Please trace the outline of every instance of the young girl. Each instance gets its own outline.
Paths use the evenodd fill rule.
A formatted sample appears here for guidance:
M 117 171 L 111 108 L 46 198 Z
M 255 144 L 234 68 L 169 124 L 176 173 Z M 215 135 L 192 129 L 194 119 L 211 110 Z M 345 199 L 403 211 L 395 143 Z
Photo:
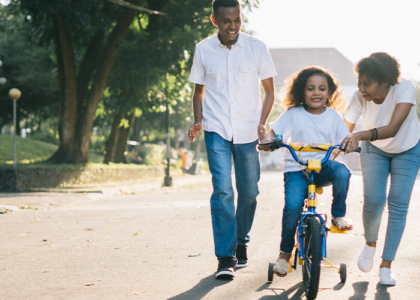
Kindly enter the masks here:
M 316 143 L 339 144 L 349 135 L 349 131 L 344 120 L 336 110 L 342 111 L 346 105 L 337 80 L 326 70 L 320 67 L 309 67 L 302 70 L 291 77 L 287 85 L 287 94 L 282 104 L 286 110 L 277 120 L 270 124 L 272 129 L 261 142 L 268 143 L 277 135 L 283 135 L 283 140 L 294 143 Z M 278 276 L 286 276 L 290 268 L 289 261 L 294 245 L 294 238 L 297 226 L 308 190 L 308 179 L 294 159 L 288 150 L 285 150 L 284 162 L 285 204 L 283 213 L 281 241 L 279 258 L 275 264 L 274 270 Z M 330 159 L 322 168 L 320 173 L 315 173 L 315 182 L 317 186 L 324 186 L 333 185 L 332 223 L 342 230 L 349 230 L 353 228 L 351 219 L 344 218 L 346 213 L 346 200 L 349 186 L 350 172 L 345 164 Z M 322 159 L 326 153 L 318 152 L 302 152 L 301 156 L 304 161 L 308 159 Z

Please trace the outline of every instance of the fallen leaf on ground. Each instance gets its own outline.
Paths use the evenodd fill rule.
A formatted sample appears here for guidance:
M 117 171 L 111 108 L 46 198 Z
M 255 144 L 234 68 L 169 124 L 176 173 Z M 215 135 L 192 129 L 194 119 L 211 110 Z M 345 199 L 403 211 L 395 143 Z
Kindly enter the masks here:
M 197 253 L 199 254 L 191 254 L 187 257 L 197 257 L 201 255 L 201 253 Z

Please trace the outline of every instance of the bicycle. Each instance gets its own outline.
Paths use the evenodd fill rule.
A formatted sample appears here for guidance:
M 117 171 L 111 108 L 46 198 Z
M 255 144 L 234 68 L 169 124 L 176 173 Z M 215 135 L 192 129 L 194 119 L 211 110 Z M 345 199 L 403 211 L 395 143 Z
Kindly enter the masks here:
M 326 259 L 326 240 L 328 232 L 345 234 L 347 230 L 340 230 L 335 226 L 327 227 L 327 214 L 322 215 L 316 212 L 317 200 L 316 194 L 322 194 L 322 187 L 316 187 L 314 180 L 314 172 L 320 172 L 322 165 L 328 161 L 333 150 L 338 149 L 342 151 L 341 145 L 317 144 L 291 143 L 283 143 L 282 137 L 278 135 L 273 139 L 273 142 L 261 144 L 257 146 L 259 151 L 260 146 L 270 146 L 271 151 L 284 147 L 288 149 L 295 161 L 307 169 L 309 178 L 308 187 L 308 197 L 305 202 L 304 208 L 299 221 L 296 233 L 296 238 L 295 251 L 289 261 L 291 268 L 290 272 L 297 267 L 297 260 L 299 257 L 299 265 L 303 265 L 302 270 L 303 280 L 307 299 L 311 300 L 317 298 L 321 268 L 337 268 L 340 275 L 341 282 L 345 283 L 347 275 L 347 267 L 344 262 L 339 265 L 334 265 Z M 309 159 L 305 162 L 299 157 L 297 153 L 304 152 L 322 151 L 327 153 L 322 160 Z M 272 283 L 274 272 L 274 263 L 269 263 L 268 274 L 268 281 Z M 362 148 L 358 148 L 355 152 L 360 152 Z M 328 264 L 321 264 L 323 260 Z M 294 262 L 290 261 L 294 258 Z

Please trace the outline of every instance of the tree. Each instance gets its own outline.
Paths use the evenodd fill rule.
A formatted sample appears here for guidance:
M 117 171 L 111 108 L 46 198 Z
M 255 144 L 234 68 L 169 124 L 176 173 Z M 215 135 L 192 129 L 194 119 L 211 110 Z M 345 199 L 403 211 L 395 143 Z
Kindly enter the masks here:
M 3 7 L 0 11 L 0 30 L 2 33 L 0 36 L 0 59 L 3 63 L 2 69 L 3 73 L 2 75 L 7 78 L 7 83 L 0 87 L 0 132 L 3 125 L 12 123 L 12 102 L 8 95 L 8 91 L 14 87 L 20 89 L 23 94 L 17 103 L 17 115 L 18 121 L 22 117 L 36 121 L 39 129 L 43 120 L 58 113 L 58 89 L 55 79 L 57 74 L 54 61 L 52 57 L 54 52 L 53 47 L 38 47 L 29 37 L 31 29 L 27 21 L 27 16 L 18 13 L 13 15 L 8 7 Z M 17 126 L 16 133 L 19 134 L 19 126 Z
M 38 38 L 41 45 L 47 45 L 52 42 L 55 46 L 58 74 L 58 78 L 60 113 L 60 143 L 57 152 L 50 158 L 50 162 L 65 163 L 86 163 L 88 159 L 87 153 L 96 110 L 102 98 L 112 68 L 117 58 L 117 51 L 129 29 L 135 17 L 142 15 L 136 10 L 125 7 L 121 7 L 109 2 L 101 0 L 63 0 L 59 1 L 49 0 L 12 0 L 11 6 L 16 10 L 20 9 L 31 17 L 27 19 L 33 29 L 33 36 Z M 172 33 L 187 31 L 198 21 L 197 15 L 205 9 L 209 10 L 210 4 L 203 1 L 187 1 L 161 0 L 129 0 L 132 4 L 167 13 Z M 147 32 L 149 39 L 154 40 L 156 45 L 168 43 L 162 35 L 165 20 L 159 15 L 150 15 L 147 19 Z M 154 49 L 158 52 L 166 49 L 158 46 Z M 196 13 L 190 15 L 191 10 Z M 188 14 L 182 13 L 187 10 Z

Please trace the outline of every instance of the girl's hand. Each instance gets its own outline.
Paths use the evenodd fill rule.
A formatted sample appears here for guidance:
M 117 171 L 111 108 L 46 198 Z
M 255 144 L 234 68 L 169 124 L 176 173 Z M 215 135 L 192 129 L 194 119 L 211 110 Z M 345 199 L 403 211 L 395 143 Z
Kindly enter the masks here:
M 271 149 L 271 144 L 274 142 L 271 140 L 264 139 L 259 143 L 261 143 L 260 146 L 259 145 L 260 150 L 265 151 L 272 152 L 275 150 Z M 261 145 L 262 144 L 267 144 L 265 145 Z
M 355 151 L 359 146 L 360 137 L 357 131 L 356 133 L 352 133 L 350 134 L 343 140 L 342 145 L 342 146 L 345 150 L 345 154 L 347 154 Z

